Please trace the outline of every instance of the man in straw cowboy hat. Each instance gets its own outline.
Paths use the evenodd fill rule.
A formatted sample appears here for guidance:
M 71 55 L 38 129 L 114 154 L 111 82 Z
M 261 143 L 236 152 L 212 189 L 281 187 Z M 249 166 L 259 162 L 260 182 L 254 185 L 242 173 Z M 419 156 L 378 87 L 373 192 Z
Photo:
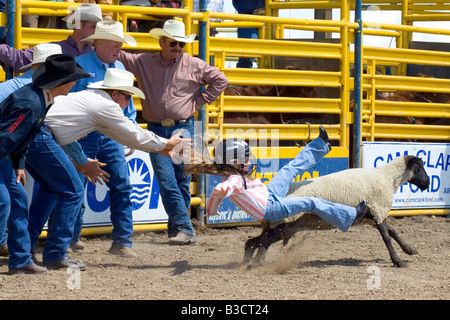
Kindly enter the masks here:
M 62 53 L 70 54 L 76 57 L 83 54 L 88 53 L 93 50 L 93 49 L 89 42 L 84 41 L 82 40 L 93 34 L 95 30 L 95 26 L 98 21 L 102 21 L 102 12 L 100 6 L 88 3 L 84 3 L 77 6 L 76 9 L 63 19 L 73 31 L 65 40 L 54 42 L 52 42 L 60 45 L 62 49 Z M 0 61 L 10 67 L 17 73 L 24 71 L 19 69 L 33 61 L 33 48 L 21 50 L 13 48 L 5 44 L 0 44 Z
M 98 131 L 108 136 L 118 142 L 129 147 L 147 152 L 156 152 L 169 156 L 172 149 L 180 143 L 189 145 L 191 140 L 180 138 L 181 132 L 167 139 L 158 136 L 153 133 L 143 129 L 124 115 L 123 110 L 130 102 L 133 95 L 137 95 L 140 99 L 145 99 L 145 95 L 140 89 L 133 86 L 135 76 L 130 72 L 124 70 L 109 68 L 106 72 L 104 80 L 90 84 L 88 90 L 70 93 L 66 96 L 57 98 L 52 108 L 47 114 L 45 120 L 52 132 L 57 142 L 61 145 L 66 145 L 76 142 L 80 138 L 94 131 Z
M 89 87 L 101 90 L 87 90 L 70 93 L 66 96 L 56 98 L 55 102 L 44 120 L 47 134 L 43 134 L 42 140 L 46 142 L 40 146 L 38 141 L 32 152 L 34 160 L 29 169 L 33 176 L 38 177 L 40 186 L 45 188 L 44 192 L 65 195 L 63 200 L 56 196 L 57 203 L 62 203 L 53 213 L 43 254 L 43 264 L 49 268 L 64 268 L 76 266 L 81 270 L 87 269 L 85 264 L 71 259 L 66 252 L 72 239 L 74 223 L 84 197 L 84 176 L 78 175 L 71 164 L 65 163 L 62 159 L 67 157 L 61 154 L 60 144 L 72 159 L 78 157 L 74 152 L 81 149 L 76 140 L 94 131 L 102 132 L 119 142 L 148 152 L 155 151 L 167 154 L 176 144 L 189 142 L 176 136 L 168 140 L 149 133 L 135 124 L 124 115 L 122 109 L 128 105 L 133 93 L 144 99 L 143 93 L 137 88 L 133 87 L 134 75 L 124 70 L 111 68 L 107 70 L 104 81 L 94 83 Z M 30 215 L 30 229 L 31 248 L 35 245 L 49 216 L 45 204 L 39 203 L 43 210 L 37 210 Z M 55 232 L 52 227 L 57 222 L 58 227 Z M 61 179 L 69 181 L 68 187 Z M 39 197 L 40 187 L 34 198 Z M 50 171 L 54 179 L 50 180 Z M 71 185 L 76 186 L 75 190 Z
M 46 272 L 47 268 L 36 265 L 32 259 L 29 235 L 27 230 L 28 224 L 28 207 L 27 194 L 24 188 L 25 182 L 25 173 L 24 169 L 28 145 L 34 138 L 41 128 L 45 115 L 57 96 L 67 94 L 78 79 L 89 76 L 90 75 L 76 64 L 73 55 L 57 54 L 47 58 L 45 64 L 41 65 L 33 74 L 33 82 L 19 89 L 8 96 L 0 105 L 0 159 L 9 158 L 9 162 L 1 162 L 0 171 L 0 189 L 9 191 L 11 199 L 11 209 L 8 221 L 8 249 L 10 254 L 9 263 L 9 274 L 24 273 L 38 274 Z
M 128 174 L 128 166 L 125 157 L 124 148 L 121 144 L 98 132 L 92 132 L 79 142 L 88 158 L 95 158 L 107 164 L 106 170 L 111 176 L 107 184 L 110 194 L 110 203 L 111 221 L 113 225 L 111 253 L 131 258 L 138 257 L 132 249 L 133 218 L 132 213 L 133 209 L 130 197 L 132 189 Z M 91 74 L 91 77 L 84 79 L 76 84 L 72 91 L 76 92 L 87 89 L 88 85 L 98 81 L 103 81 L 107 68 L 125 69 L 124 65 L 116 59 L 124 42 L 130 46 L 137 46 L 134 38 L 123 32 L 123 26 L 120 22 L 112 21 L 102 21 L 97 23 L 95 33 L 83 40 L 93 42 L 94 50 L 88 54 L 77 57 L 76 61 L 87 71 Z M 84 206 L 82 206 L 76 223 L 72 248 L 79 249 L 83 248 L 83 243 L 79 240 L 83 221 Z M 136 110 L 131 99 L 129 104 L 124 108 L 123 113 L 136 124 Z
M 162 28 L 155 28 L 149 31 L 151 36 L 158 39 L 162 52 L 134 54 L 122 51 L 119 56 L 119 60 L 123 62 L 128 70 L 135 73 L 139 86 L 146 95 L 146 100 L 142 100 L 142 113 L 148 124 L 147 129 L 163 137 L 169 137 L 178 130 L 182 129 L 189 133 L 190 137 L 194 137 L 194 113 L 206 103 L 213 103 L 226 87 L 228 83 L 226 76 L 216 68 L 208 65 L 205 61 L 191 56 L 183 52 L 185 45 L 194 41 L 195 34 L 186 36 L 184 23 L 176 20 L 167 20 Z M 168 226 L 169 244 L 181 245 L 195 243 L 197 238 L 188 213 L 191 200 L 190 187 L 191 177 L 184 174 L 184 165 L 174 163 L 168 158 L 152 152 L 150 156 L 155 173 L 159 183 L 163 204 L 169 217 Z M 208 87 L 204 90 L 200 90 L 204 86 Z

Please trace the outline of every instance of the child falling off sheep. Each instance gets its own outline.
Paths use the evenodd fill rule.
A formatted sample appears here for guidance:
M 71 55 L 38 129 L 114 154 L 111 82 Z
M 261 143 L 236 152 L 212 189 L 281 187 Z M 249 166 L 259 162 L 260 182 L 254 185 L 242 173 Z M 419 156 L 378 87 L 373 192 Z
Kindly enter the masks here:
M 324 157 L 331 150 L 328 141 L 328 134 L 321 125 L 319 136 L 303 148 L 294 159 L 280 169 L 267 185 L 263 184 L 260 179 L 251 177 L 253 166 L 250 162 L 251 154 L 250 147 L 244 140 L 228 139 L 220 142 L 214 150 L 213 164 L 199 163 L 186 164 L 186 173 L 197 174 L 205 173 L 223 176 L 222 182 L 214 187 L 206 206 L 206 216 L 218 215 L 218 208 L 222 200 L 228 197 L 241 209 L 259 221 L 266 220 L 270 222 L 276 222 L 303 212 L 312 212 L 330 224 L 345 232 L 355 223 L 362 220 L 367 211 L 367 202 L 363 201 L 355 207 L 334 203 L 316 197 L 285 197 L 292 181 L 299 173 L 312 167 Z

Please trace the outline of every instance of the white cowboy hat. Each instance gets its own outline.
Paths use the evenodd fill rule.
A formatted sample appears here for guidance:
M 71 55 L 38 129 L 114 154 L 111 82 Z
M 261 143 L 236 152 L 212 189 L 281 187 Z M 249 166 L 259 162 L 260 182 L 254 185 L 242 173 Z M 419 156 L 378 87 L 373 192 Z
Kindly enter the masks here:
M 71 6 L 67 9 L 72 10 L 72 13 L 61 19 L 66 22 L 69 29 L 73 29 L 76 22 L 85 21 L 89 21 L 98 22 L 103 20 L 102 16 L 102 12 L 100 6 L 95 4 L 87 3 L 83 3 L 77 6 Z
M 61 46 L 57 44 L 45 43 L 47 44 L 42 44 L 36 45 L 33 49 L 33 61 L 29 64 L 25 65 L 20 68 L 20 70 L 31 67 L 32 65 L 40 63 L 44 63 L 47 57 L 54 54 L 61 54 L 62 52 Z
M 105 76 L 103 81 L 99 81 L 88 85 L 88 88 L 97 89 L 104 89 L 117 90 L 129 92 L 138 96 L 142 99 L 145 99 L 145 95 L 140 89 L 133 86 L 134 82 L 134 74 L 125 70 L 113 68 L 108 68 L 106 71 Z
M 175 20 L 167 20 L 164 25 L 162 29 L 160 28 L 155 28 L 151 29 L 149 33 L 153 37 L 158 39 L 162 36 L 168 37 L 180 42 L 184 42 L 191 43 L 195 40 L 196 34 L 192 34 L 188 36 L 185 35 L 185 26 L 183 22 Z
M 129 35 L 124 33 L 123 28 L 123 24 L 119 22 L 115 21 L 101 21 L 97 22 L 94 34 L 86 38 L 81 40 L 82 41 L 97 40 L 95 39 L 111 40 L 119 42 L 125 42 L 129 45 L 133 47 L 137 45 L 136 41 L 133 37 Z

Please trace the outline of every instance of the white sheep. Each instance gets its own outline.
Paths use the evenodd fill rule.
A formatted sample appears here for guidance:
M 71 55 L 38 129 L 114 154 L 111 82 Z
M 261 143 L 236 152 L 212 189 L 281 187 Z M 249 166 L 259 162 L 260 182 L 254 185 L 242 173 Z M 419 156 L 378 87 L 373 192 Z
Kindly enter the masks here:
M 403 241 L 392 227 L 388 225 L 386 219 L 392 206 L 395 191 L 407 181 L 424 190 L 429 187 L 429 179 L 423 167 L 423 161 L 418 157 L 406 155 L 394 159 L 389 163 L 377 168 L 354 168 L 341 171 L 316 178 L 292 183 L 287 196 L 301 197 L 305 196 L 321 198 L 333 202 L 354 206 L 363 200 L 367 200 L 367 205 L 370 211 L 366 216 L 374 220 L 388 249 L 391 259 L 395 266 L 402 267 L 406 265 L 397 255 L 391 243 L 391 237 L 395 239 L 407 254 L 416 254 L 418 251 Z M 284 245 L 297 232 L 306 227 L 300 218 L 304 213 L 296 216 L 265 227 L 261 235 L 247 241 L 245 249 L 244 263 L 249 263 L 253 255 L 254 250 L 258 249 L 257 262 L 261 263 L 269 246 L 279 240 L 284 240 Z

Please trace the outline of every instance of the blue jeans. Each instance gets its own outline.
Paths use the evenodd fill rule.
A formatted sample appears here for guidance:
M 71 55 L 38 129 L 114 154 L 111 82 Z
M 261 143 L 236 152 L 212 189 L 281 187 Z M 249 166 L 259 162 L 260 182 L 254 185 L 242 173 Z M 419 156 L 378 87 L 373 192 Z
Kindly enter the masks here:
M 10 213 L 11 205 L 10 196 L 9 191 L 5 183 L 1 183 L 0 186 L 0 245 L 5 245 L 7 241 L 7 235 L 6 231 L 8 218 Z M 9 159 L 5 158 L 0 161 L 0 166 L 2 166 L 3 162 L 9 162 Z M 8 163 L 3 164 L 6 166 Z M 9 171 L 4 173 L 10 173 Z
M 233 0 L 233 5 L 236 10 L 239 14 L 253 14 L 254 9 L 265 8 L 265 0 L 244 0 L 246 1 L 238 0 Z M 238 38 L 258 39 L 258 28 L 238 28 L 237 32 Z M 253 64 L 253 58 L 239 58 L 237 65 L 237 68 L 252 68 Z
M 150 153 L 150 157 L 153 169 L 155 173 L 159 186 L 163 204 L 168 217 L 168 233 L 169 237 L 176 236 L 177 232 L 182 232 L 188 235 L 196 235 L 188 213 L 191 201 L 190 184 L 192 176 L 184 174 L 184 164 L 176 164 L 172 162 L 171 158 L 157 153 Z M 182 137 L 194 139 L 194 119 L 192 116 L 184 123 L 179 124 L 169 128 L 149 123 L 147 129 L 164 138 L 169 138 L 177 131 L 183 129 L 186 134 Z
M 280 169 L 267 185 L 269 196 L 265 217 L 270 222 L 279 221 L 302 212 L 310 212 L 317 215 L 327 222 L 343 231 L 347 231 L 353 222 L 356 216 L 356 208 L 349 206 L 330 202 L 322 199 L 311 197 L 285 197 L 291 183 L 296 176 L 302 172 L 312 167 L 326 155 L 329 151 L 327 144 L 320 138 L 316 138 L 300 151 L 294 159 Z
M 79 140 L 84 152 L 88 158 L 95 159 L 107 164 L 103 169 L 111 175 L 109 182 L 106 183 L 109 189 L 110 209 L 110 217 L 113 227 L 111 235 L 113 246 L 125 246 L 132 247 L 132 242 L 131 237 L 133 230 L 132 203 L 130 199 L 132 191 L 128 173 L 128 167 L 123 146 L 104 135 L 93 131 L 84 138 Z M 83 217 L 85 209 L 83 205 L 78 216 L 75 228 L 74 238 L 71 242 L 76 242 L 79 238 L 83 221 Z M 80 175 L 84 185 L 86 188 L 87 180 L 84 175 Z
M 29 230 L 32 249 L 33 248 L 47 221 L 49 221 L 46 243 L 43 252 L 43 263 L 46 264 L 58 261 L 67 256 L 66 252 L 72 239 L 76 214 L 80 210 L 84 197 L 84 189 L 77 170 L 68 157 L 57 143 L 51 134 L 44 129 L 45 125 L 40 132 L 29 146 L 26 164 L 27 170 L 38 184 L 38 189 L 34 193 L 29 212 Z
M 28 199 L 26 191 L 21 183 L 16 184 L 16 175 L 11 163 L 8 158 L 0 160 L 0 191 L 3 193 L 6 189 L 9 196 L 9 205 L 10 211 L 2 209 L 8 207 L 4 197 L 0 198 L 0 207 L 2 207 L 0 221 L 3 226 L 7 220 L 8 235 L 7 240 L 8 249 L 10 254 L 9 261 L 9 269 L 16 269 L 28 266 L 32 263 L 30 240 L 28 229 Z M 4 216 L 9 213 L 9 217 Z

